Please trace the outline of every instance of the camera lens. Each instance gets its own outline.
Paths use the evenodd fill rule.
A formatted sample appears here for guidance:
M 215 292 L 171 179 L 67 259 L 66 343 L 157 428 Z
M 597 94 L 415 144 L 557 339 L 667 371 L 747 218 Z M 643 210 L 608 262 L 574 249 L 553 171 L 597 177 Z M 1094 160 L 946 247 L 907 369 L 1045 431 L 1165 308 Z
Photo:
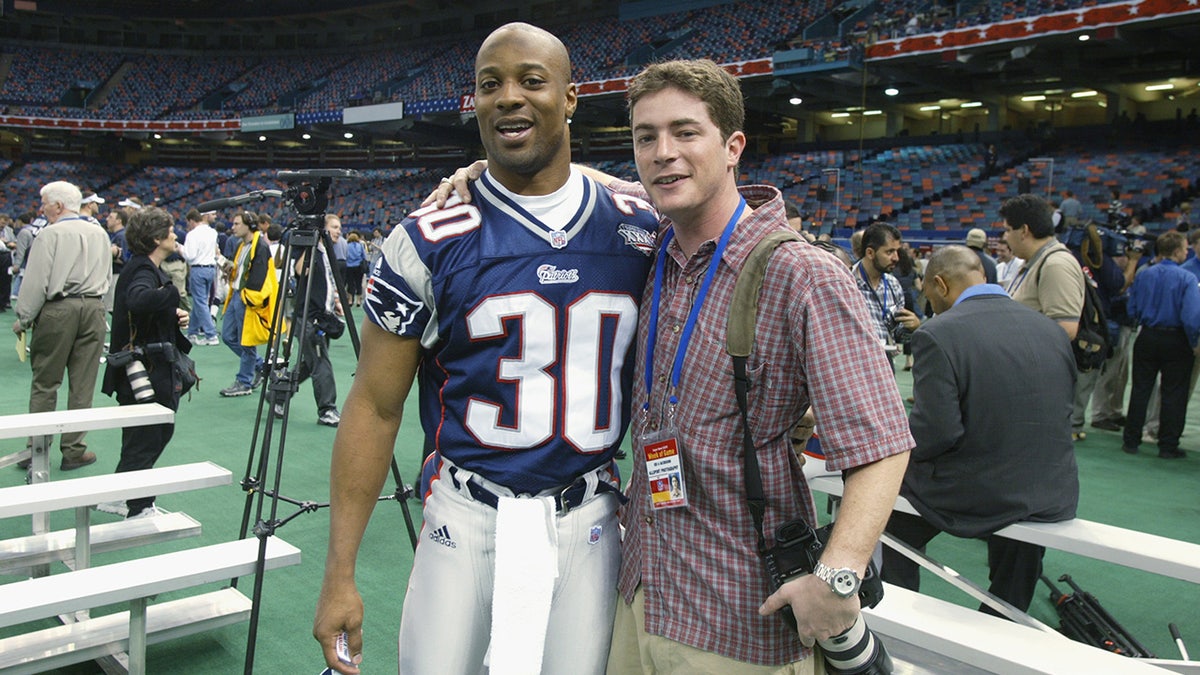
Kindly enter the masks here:
M 154 391 L 144 365 L 141 361 L 134 359 L 126 367 L 126 374 L 131 386 L 132 391 L 135 399 L 140 402 L 149 402 L 154 400 Z

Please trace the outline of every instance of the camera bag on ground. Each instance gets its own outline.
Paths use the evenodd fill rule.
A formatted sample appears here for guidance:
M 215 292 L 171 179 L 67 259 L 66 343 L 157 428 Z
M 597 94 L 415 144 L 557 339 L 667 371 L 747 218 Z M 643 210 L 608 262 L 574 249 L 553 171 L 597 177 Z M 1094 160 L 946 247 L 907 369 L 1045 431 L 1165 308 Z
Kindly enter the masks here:
M 749 382 L 746 364 L 754 344 L 759 296 L 770 257 L 776 248 L 785 241 L 800 241 L 799 235 L 789 230 L 780 230 L 769 234 L 758 242 L 746 260 L 736 282 L 727 324 L 726 349 L 733 361 L 735 394 L 742 421 L 746 498 L 758 538 L 758 551 L 763 560 L 771 584 L 776 590 L 790 579 L 806 573 L 811 575 L 832 530 L 834 523 L 816 530 L 799 518 L 779 526 L 772 545 L 768 545 L 763 533 L 763 520 L 766 504 L 762 486 L 760 469 L 747 415 Z M 886 675 L 892 673 L 892 662 L 884 646 L 869 629 L 860 613 L 854 625 L 839 635 L 818 642 L 826 662 L 826 672 L 835 675 Z M 873 562 L 870 562 L 859 591 L 862 606 L 874 607 L 883 597 L 882 582 Z M 780 610 L 784 619 L 794 630 L 798 626 L 789 605 Z
M 1101 303 L 1096 282 L 1086 266 L 1080 265 L 1084 278 L 1084 301 L 1077 332 L 1071 342 L 1072 350 L 1078 371 L 1087 372 L 1101 367 L 1112 352 L 1112 342 L 1109 331 L 1108 322 Z M 1039 286 L 1041 274 L 1046 262 L 1043 262 L 1037 273 Z M 1078 264 L 1073 254 L 1068 251 L 1072 258 Z

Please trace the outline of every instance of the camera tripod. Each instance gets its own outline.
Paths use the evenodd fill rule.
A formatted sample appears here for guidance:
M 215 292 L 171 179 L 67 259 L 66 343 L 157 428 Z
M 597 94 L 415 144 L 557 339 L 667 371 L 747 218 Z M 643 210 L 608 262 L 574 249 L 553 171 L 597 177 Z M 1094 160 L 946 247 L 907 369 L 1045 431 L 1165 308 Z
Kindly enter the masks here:
M 316 256 L 323 256 L 321 263 L 330 268 L 333 248 L 332 238 L 324 228 L 329 186 L 334 178 L 355 178 L 358 174 L 352 170 L 326 169 L 277 173 L 290 186 L 280 194 L 296 213 L 294 226 L 289 228 L 280 283 L 274 302 L 272 328 L 267 344 L 262 376 L 263 381 L 245 474 L 240 484 L 247 495 L 238 539 L 245 539 L 251 532 L 259 539 L 244 674 L 253 673 L 258 624 L 262 599 L 267 541 L 278 529 L 300 515 L 328 507 L 330 503 L 295 499 L 280 493 L 291 398 L 299 388 L 301 362 L 309 335 L 311 296 Z M 378 501 L 396 501 L 401 507 L 411 544 L 416 549 L 417 535 L 407 502 L 414 494 L 412 486 L 404 484 L 394 456 L 391 461 L 391 474 L 395 484 L 394 493 L 380 497 Z M 357 360 L 361 347 L 342 276 L 335 266 L 328 270 L 333 279 Z M 288 332 L 286 300 L 293 278 L 304 285 L 304 303 L 291 311 L 295 318 Z M 280 501 L 295 507 L 295 511 L 283 518 L 279 517 Z M 274 191 L 260 191 L 257 195 L 272 196 Z M 277 418 L 281 422 L 277 437 L 274 429 Z M 267 475 L 274 472 L 269 486 Z M 248 311 L 246 320 L 254 320 Z

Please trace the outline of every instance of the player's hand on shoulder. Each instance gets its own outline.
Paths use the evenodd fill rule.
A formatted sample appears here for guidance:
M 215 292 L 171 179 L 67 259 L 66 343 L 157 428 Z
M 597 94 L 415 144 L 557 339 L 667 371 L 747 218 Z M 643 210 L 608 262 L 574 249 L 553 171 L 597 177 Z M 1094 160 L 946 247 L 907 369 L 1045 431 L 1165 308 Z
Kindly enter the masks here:
M 437 187 L 422 203 L 422 207 L 433 205 L 440 209 L 444 207 L 454 193 L 465 203 L 470 203 L 471 199 L 469 188 L 470 182 L 477 180 L 487 168 L 487 160 L 478 160 L 466 167 L 459 168 L 452 174 L 443 178 Z

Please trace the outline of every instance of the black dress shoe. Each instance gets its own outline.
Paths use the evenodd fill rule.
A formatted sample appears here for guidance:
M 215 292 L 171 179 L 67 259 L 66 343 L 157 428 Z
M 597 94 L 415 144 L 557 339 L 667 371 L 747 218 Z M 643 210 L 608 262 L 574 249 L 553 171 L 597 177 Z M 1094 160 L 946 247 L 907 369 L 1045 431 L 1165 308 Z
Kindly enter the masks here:
M 1127 454 L 1138 454 L 1139 450 L 1138 447 L 1132 446 L 1123 446 L 1121 450 Z
M 1091 427 L 1108 431 L 1118 431 L 1123 427 L 1115 421 L 1111 420 L 1098 420 L 1091 422 Z
M 1174 450 L 1160 450 L 1158 454 L 1158 458 L 1169 459 L 1181 459 L 1186 458 L 1187 454 L 1186 451 L 1176 449 Z

